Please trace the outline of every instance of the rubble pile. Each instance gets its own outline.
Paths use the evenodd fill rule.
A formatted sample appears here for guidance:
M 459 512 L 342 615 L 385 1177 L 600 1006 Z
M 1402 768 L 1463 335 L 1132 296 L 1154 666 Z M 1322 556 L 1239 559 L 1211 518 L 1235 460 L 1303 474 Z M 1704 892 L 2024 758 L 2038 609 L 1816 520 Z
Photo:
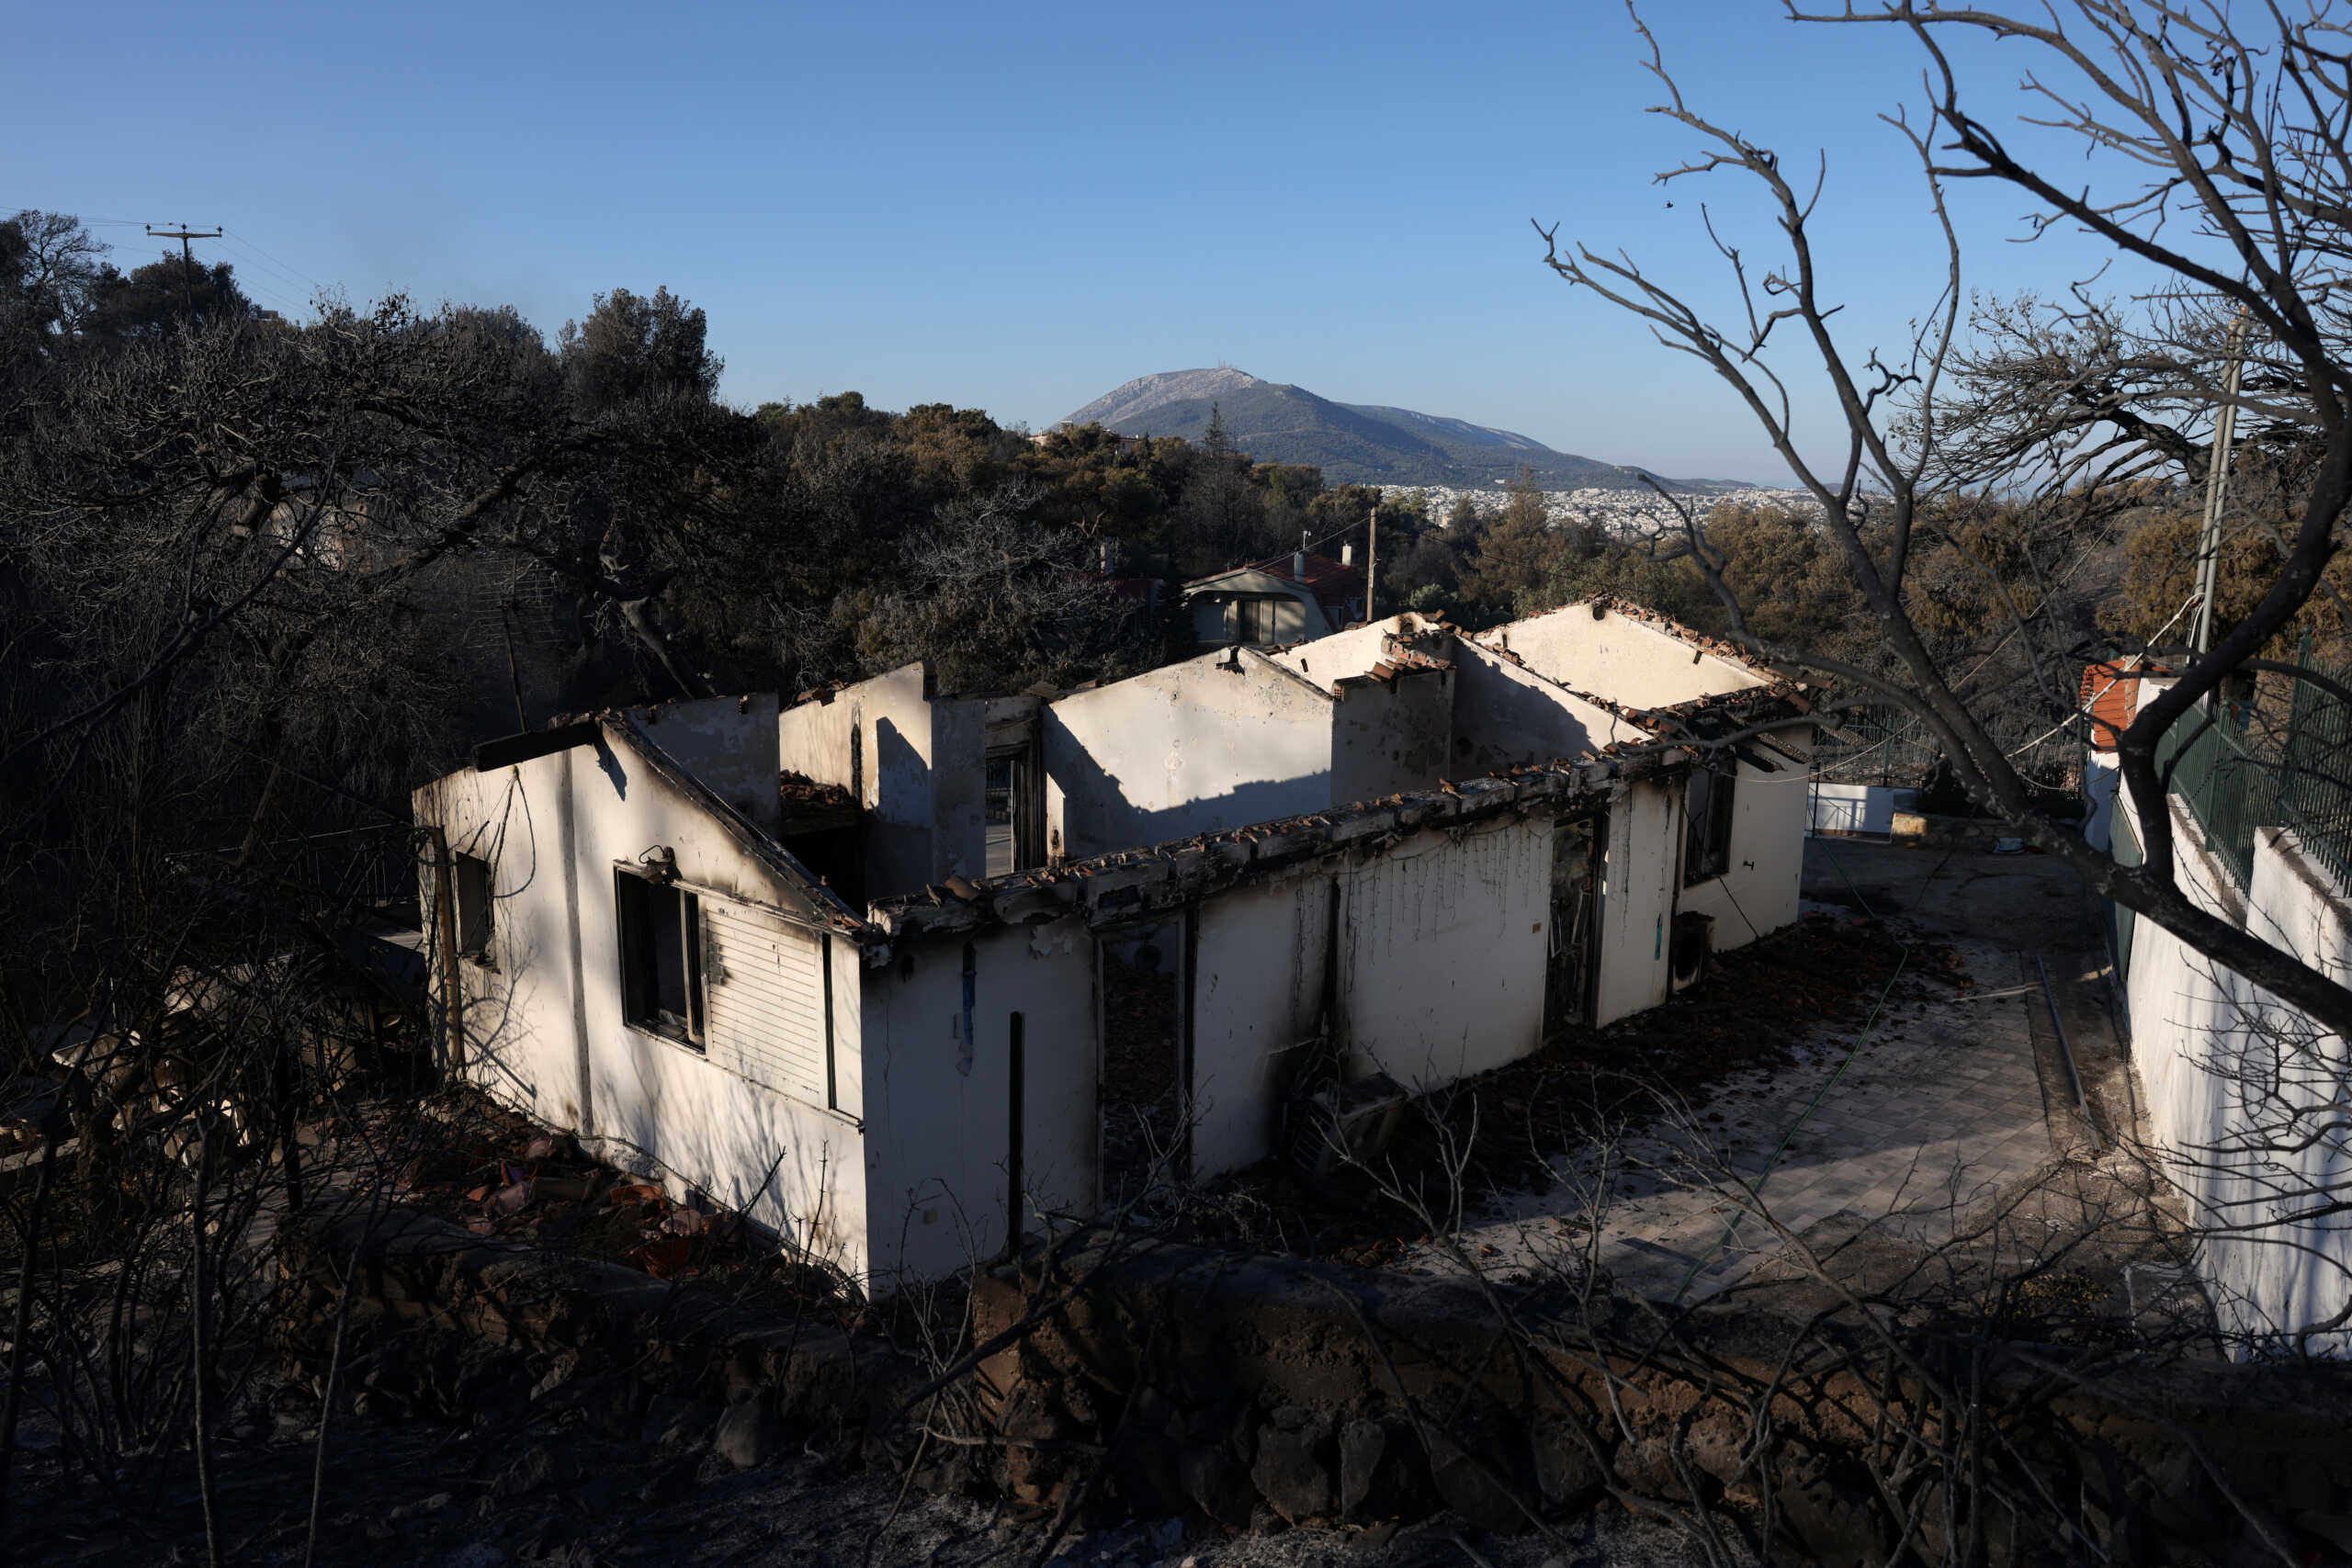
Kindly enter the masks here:
M 755 1225 L 694 1191 L 679 1202 L 658 1183 L 616 1171 L 587 1157 L 568 1135 L 547 1131 L 469 1090 L 457 1090 L 426 1103 L 434 1123 L 411 1136 L 425 1149 L 409 1161 L 392 1186 L 409 1210 L 461 1225 L 474 1237 L 516 1242 L 626 1267 L 659 1280 L 704 1280 L 786 1307 L 844 1306 L 836 1281 L 784 1258 Z
M 1560 1155 L 1629 1120 L 1646 1120 L 1663 1109 L 1658 1086 L 1668 1085 L 1687 1102 L 1703 1101 L 1710 1088 L 1733 1073 L 1792 1065 L 1792 1043 L 1824 1024 L 1859 1026 L 1892 983 L 1891 1001 L 1911 1002 L 1973 983 L 1950 947 L 1915 942 L 1906 964 L 1903 946 L 1878 921 L 1815 915 L 1762 940 L 1713 956 L 1709 976 L 1661 1005 L 1601 1029 L 1564 1031 L 1539 1050 L 1419 1102 L 1382 1159 L 1384 1177 L 1443 1206 L 1459 1151 L 1467 1150 L 1460 1176 L 1469 1199 L 1547 1186 Z M 1179 1233 L 1187 1241 L 1285 1251 L 1363 1267 L 1398 1265 L 1422 1239 L 1408 1213 L 1381 1198 L 1371 1177 L 1359 1171 L 1315 1181 L 1277 1160 L 1238 1173 L 1230 1186 L 1250 1201 L 1203 1203 L 1189 1211 Z M 1246 1222 L 1266 1213 L 1285 1217 L 1279 1235 Z

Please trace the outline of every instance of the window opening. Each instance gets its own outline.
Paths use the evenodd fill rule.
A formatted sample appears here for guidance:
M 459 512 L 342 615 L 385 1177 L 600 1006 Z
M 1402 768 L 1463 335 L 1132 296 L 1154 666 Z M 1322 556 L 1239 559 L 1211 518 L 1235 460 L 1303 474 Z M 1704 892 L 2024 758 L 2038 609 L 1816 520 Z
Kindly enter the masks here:
M 453 857 L 452 880 L 456 907 L 457 943 L 460 955 L 486 961 L 490 957 L 493 930 L 494 903 L 491 868 L 486 859 L 459 853 Z
M 1729 867 L 1733 807 L 1737 764 L 1734 761 L 1696 768 L 1690 774 L 1686 795 L 1686 840 L 1683 861 L 1685 886 L 1724 875 Z
M 700 1049 L 705 1032 L 699 897 L 677 886 L 615 869 L 625 1016 L 628 1022 Z
M 1601 836 L 1599 830 L 1604 817 L 1558 822 L 1554 831 L 1552 885 L 1547 939 L 1545 1026 L 1548 1034 L 1589 1021 L 1593 933 L 1596 929 Z

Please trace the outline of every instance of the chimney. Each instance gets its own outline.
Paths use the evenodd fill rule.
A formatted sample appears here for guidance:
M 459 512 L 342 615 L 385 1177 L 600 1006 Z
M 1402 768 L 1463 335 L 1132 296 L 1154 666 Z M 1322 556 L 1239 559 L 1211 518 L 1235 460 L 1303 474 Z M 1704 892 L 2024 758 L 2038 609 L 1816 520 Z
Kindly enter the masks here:
M 1340 557 L 1340 564 L 1344 567 L 1353 567 L 1353 547 L 1351 542 L 1346 542 L 1341 545 Z
M 1306 576 L 1306 562 L 1308 536 L 1303 529 L 1300 545 L 1294 557 L 1294 578 L 1303 581 Z

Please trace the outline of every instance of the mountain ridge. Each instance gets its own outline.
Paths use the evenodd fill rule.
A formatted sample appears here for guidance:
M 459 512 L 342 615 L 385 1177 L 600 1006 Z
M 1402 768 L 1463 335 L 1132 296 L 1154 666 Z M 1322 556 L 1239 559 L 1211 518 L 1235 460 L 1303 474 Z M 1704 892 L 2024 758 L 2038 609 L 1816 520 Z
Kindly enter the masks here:
M 1470 488 L 1509 481 L 1524 465 L 1544 489 L 1639 489 L 1645 470 L 1563 453 L 1521 434 L 1394 406 L 1342 404 L 1292 384 L 1271 382 L 1227 366 L 1157 373 L 1131 379 L 1057 422 L 1064 425 L 1096 423 L 1123 435 L 1175 435 L 1197 442 L 1205 434 L 1213 410 L 1220 413 L 1232 445 L 1261 461 L 1317 465 L 1330 482 Z M 1662 486 L 1696 492 L 1738 487 L 1742 481 L 1657 479 Z

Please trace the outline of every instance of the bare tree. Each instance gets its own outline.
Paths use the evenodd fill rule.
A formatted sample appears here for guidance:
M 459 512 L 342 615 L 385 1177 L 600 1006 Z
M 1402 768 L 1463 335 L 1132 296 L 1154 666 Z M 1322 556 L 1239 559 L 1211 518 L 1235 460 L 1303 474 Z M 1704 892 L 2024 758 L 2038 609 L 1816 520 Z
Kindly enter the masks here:
M 1827 165 L 1804 170 L 1685 101 L 1648 27 L 1634 19 L 1668 101 L 1655 109 L 1695 133 L 1702 150 L 1661 182 L 1736 175 L 1762 188 L 1777 219 L 1776 251 L 1763 262 L 1709 225 L 1733 286 L 1728 319 L 1720 319 L 1627 257 L 1539 230 L 1557 275 L 1647 322 L 1666 347 L 1695 356 L 1729 384 L 1815 502 L 1873 618 L 1878 658 L 1841 659 L 1757 637 L 1695 512 L 1686 518 L 1684 546 L 1722 603 L 1734 637 L 1767 657 L 1829 675 L 1903 707 L 1928 727 L 1970 795 L 2089 884 L 2342 1033 L 2352 1033 L 2352 991 L 2256 935 L 2208 913 L 2178 887 L 2159 750 L 2233 672 L 2247 670 L 2320 589 L 2352 484 L 2351 364 L 2342 329 L 2342 274 L 2352 195 L 2343 28 L 2323 6 L 2245 12 L 2182 0 L 2083 0 L 2023 13 L 1889 0 L 1824 14 L 1789 6 L 1794 22 L 1895 28 L 1917 41 L 1926 73 L 1927 105 L 1884 117 L 1915 154 L 1945 251 L 1910 338 L 1888 352 L 1851 342 L 1826 290 L 1813 227 Z M 2263 351 L 2262 400 L 2307 429 L 2310 454 L 2278 568 L 2256 606 L 2143 709 L 2120 741 L 2123 775 L 2143 809 L 2143 865 L 2120 866 L 2044 811 L 1987 723 L 1981 649 L 1943 645 L 1921 625 L 1914 577 L 1927 545 L 1956 542 L 1946 510 L 1965 486 L 2002 478 L 2062 500 L 2077 479 L 2118 479 L 2200 457 L 2180 416 L 2210 412 L 2219 371 L 2186 351 L 2160 355 L 2093 312 L 2065 317 L 2081 340 L 2042 365 L 2000 362 L 2001 321 L 1971 338 L 1961 238 L 1946 194 L 1961 179 L 2000 184 L 2033 198 L 2036 225 L 2076 228 L 2160 279 L 2158 318 L 2139 336 L 2211 341 L 2215 323 L 2242 311 Z M 1948 41 L 1957 33 L 1997 40 L 2025 57 L 2029 120 L 2077 139 L 2091 153 L 2087 184 L 2036 164 L 1977 111 Z M 1980 565 L 2042 708 L 2063 724 L 2075 706 L 2070 627 L 2041 611 L 2034 582 Z M 1845 431 L 1831 454 L 1801 446 L 1786 350 L 1826 387 Z

